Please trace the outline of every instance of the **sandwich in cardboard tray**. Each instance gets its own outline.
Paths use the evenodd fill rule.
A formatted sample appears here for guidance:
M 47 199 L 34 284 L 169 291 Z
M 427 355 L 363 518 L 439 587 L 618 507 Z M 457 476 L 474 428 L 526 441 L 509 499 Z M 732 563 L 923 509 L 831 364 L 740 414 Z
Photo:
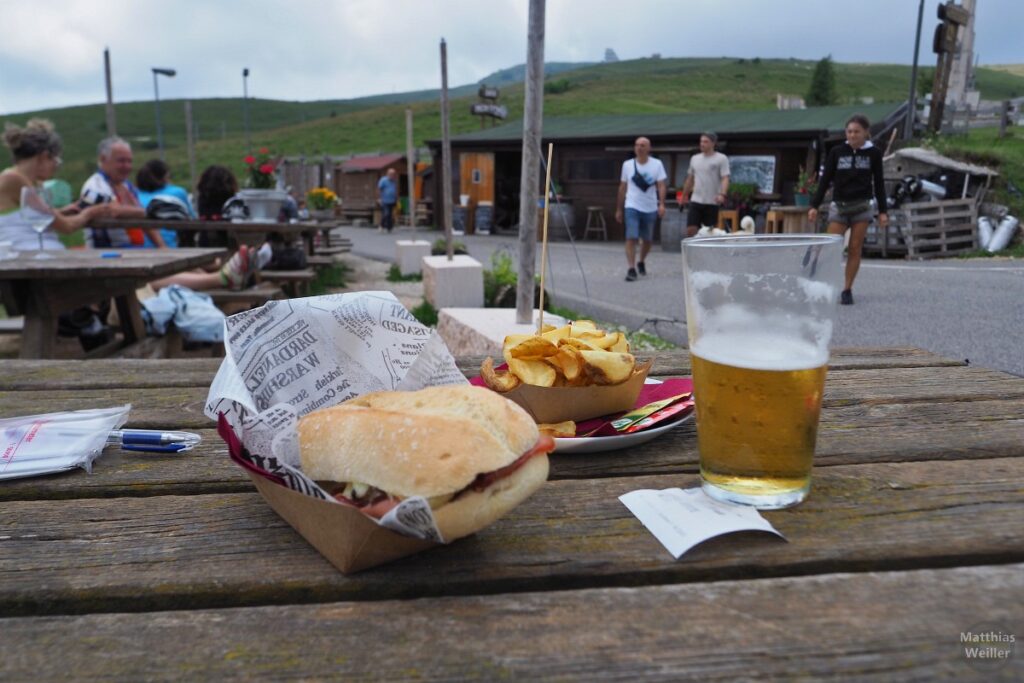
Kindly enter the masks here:
M 363 395 L 336 406 L 309 413 L 298 422 L 299 444 L 303 472 L 339 501 L 375 518 L 381 518 L 405 499 L 416 496 L 427 499 L 439 531 L 446 542 L 474 533 L 507 513 L 541 486 L 548 476 L 548 453 L 555 447 L 551 437 L 540 435 L 532 418 L 517 405 L 486 389 L 466 385 L 433 387 L 413 392 L 384 391 Z

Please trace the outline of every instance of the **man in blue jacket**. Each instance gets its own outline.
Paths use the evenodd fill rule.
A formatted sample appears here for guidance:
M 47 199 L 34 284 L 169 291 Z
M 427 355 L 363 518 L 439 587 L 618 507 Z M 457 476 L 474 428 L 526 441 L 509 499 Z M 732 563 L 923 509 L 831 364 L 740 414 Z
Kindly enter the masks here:
M 380 179 L 377 186 L 378 194 L 378 200 L 382 207 L 382 224 L 380 230 L 386 229 L 389 233 L 393 230 L 394 214 L 395 206 L 398 200 L 397 171 L 393 168 L 389 168 L 385 176 Z

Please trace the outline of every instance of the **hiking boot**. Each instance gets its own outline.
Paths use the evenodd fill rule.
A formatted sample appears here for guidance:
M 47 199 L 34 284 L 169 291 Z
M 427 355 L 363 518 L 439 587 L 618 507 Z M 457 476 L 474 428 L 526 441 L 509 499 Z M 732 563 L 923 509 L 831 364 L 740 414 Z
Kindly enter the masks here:
M 629 268 L 626 276 L 624 281 L 631 282 L 637 280 L 637 270 L 634 268 Z
M 852 291 L 850 289 L 846 289 L 841 292 L 840 303 L 843 305 L 851 305 L 854 303 L 852 295 Z
M 637 262 L 637 271 L 640 276 L 646 276 L 647 274 L 644 261 Z

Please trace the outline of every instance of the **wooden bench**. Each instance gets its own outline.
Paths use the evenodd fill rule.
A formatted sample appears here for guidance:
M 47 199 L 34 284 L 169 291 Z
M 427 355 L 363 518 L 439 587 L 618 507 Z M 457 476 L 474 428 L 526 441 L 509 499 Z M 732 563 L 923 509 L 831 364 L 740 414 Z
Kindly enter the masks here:
M 329 268 L 337 262 L 333 255 L 315 255 L 307 257 L 307 264 L 315 269 Z
M 315 255 L 328 256 L 332 256 L 338 254 L 347 253 L 351 252 L 351 246 L 338 246 L 334 247 L 322 247 L 314 250 Z
M 375 204 L 354 204 L 352 205 L 343 205 L 343 215 L 346 220 L 353 221 L 356 219 L 365 219 L 372 224 L 374 223 L 374 217 L 377 212 L 377 208 Z
M 205 290 L 206 294 L 210 295 L 214 303 L 226 313 L 232 313 L 262 305 L 272 300 L 285 298 L 284 292 L 279 286 L 269 282 L 261 282 L 247 288 L 239 290 L 223 289 Z
M 312 267 L 300 270 L 285 271 L 279 270 L 269 270 L 261 271 L 259 275 L 260 280 L 278 285 L 283 289 L 287 288 L 292 297 L 309 296 L 310 283 L 317 277 Z

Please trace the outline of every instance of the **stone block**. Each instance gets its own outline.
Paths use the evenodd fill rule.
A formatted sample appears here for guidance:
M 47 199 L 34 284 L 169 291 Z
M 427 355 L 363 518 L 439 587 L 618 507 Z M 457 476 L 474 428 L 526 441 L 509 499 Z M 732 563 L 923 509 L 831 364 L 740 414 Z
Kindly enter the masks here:
M 462 308 L 483 307 L 483 271 L 482 264 L 468 255 L 455 255 L 451 261 L 443 256 L 426 256 L 422 258 L 424 297 L 438 310 L 451 307 Z
M 423 257 L 430 256 L 431 250 L 431 242 L 420 240 L 396 240 L 396 262 L 402 276 L 422 273 L 422 261 Z
M 507 334 L 534 334 L 537 330 L 538 310 L 533 313 L 534 322 L 530 324 L 516 324 L 516 310 L 512 308 L 444 308 L 439 311 L 437 330 L 453 355 L 492 355 L 497 363 L 501 362 L 502 343 Z M 559 326 L 566 324 L 565 318 L 545 312 L 544 323 Z

